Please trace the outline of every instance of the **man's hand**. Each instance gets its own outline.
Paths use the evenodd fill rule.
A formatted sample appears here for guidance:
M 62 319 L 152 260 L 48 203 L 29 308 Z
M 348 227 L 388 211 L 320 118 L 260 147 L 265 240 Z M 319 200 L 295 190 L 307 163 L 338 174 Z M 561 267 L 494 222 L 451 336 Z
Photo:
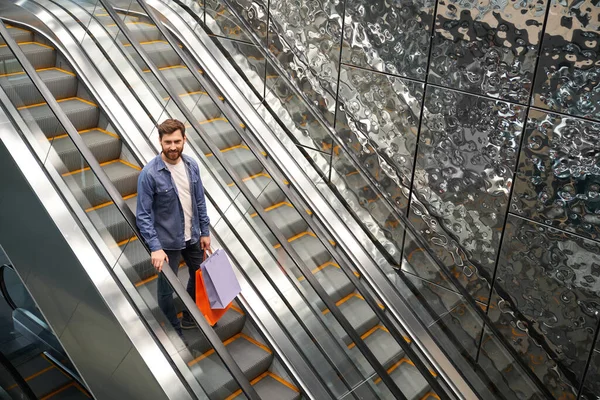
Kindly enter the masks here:
M 204 236 L 200 238 L 200 248 L 203 250 L 210 250 L 211 240 L 209 236 Z
M 152 251 L 151 256 L 152 264 L 157 271 L 161 272 L 163 264 L 166 260 L 167 264 L 169 261 L 167 256 L 165 252 L 161 249 L 162 250 Z

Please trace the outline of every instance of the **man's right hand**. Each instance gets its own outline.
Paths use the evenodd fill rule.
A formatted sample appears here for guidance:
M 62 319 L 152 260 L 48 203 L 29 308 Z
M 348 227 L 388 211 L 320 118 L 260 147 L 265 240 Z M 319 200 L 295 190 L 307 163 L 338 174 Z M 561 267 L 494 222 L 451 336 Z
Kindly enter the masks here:
M 163 264 L 166 260 L 167 264 L 169 261 L 167 256 L 165 252 L 161 249 L 162 250 L 153 251 L 151 254 L 151 258 L 152 264 L 157 271 L 161 272 Z

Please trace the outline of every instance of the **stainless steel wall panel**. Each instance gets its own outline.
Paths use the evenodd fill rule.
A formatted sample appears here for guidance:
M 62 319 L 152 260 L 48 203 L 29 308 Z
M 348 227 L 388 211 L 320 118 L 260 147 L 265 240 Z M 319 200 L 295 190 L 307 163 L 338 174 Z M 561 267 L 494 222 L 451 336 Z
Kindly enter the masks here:
M 357 0 L 347 0 L 344 22 L 344 38 L 342 60 L 347 64 L 420 80 L 425 80 L 426 74 L 435 2 L 431 0 L 413 0 L 400 2 Z
M 562 1 L 552 0 L 550 6 L 535 83 L 533 101 L 536 106 L 559 112 L 600 120 L 600 4 L 594 0 L 576 1 Z
M 409 187 L 417 141 L 424 87 L 421 83 L 375 72 L 343 65 L 341 69 L 339 93 L 338 114 L 337 132 L 339 136 L 355 150 L 355 154 L 368 169 L 372 177 L 377 181 L 389 181 L 384 187 L 402 182 L 404 186 Z M 385 154 L 394 165 L 388 165 L 387 161 L 378 155 Z M 384 190 L 393 191 L 392 186 Z
M 490 318 L 522 357 L 557 398 L 567 393 L 576 394 L 583 377 L 584 370 L 593 346 L 594 336 L 598 323 L 600 283 L 598 279 L 600 260 L 600 244 L 584 238 L 510 215 L 507 223 L 489 314 Z
M 525 107 L 505 102 L 435 87 L 428 87 L 425 103 L 413 184 L 413 195 L 420 203 L 415 202 L 411 208 L 411 220 L 417 222 L 422 234 L 433 244 L 446 248 L 441 253 L 448 266 L 467 276 L 462 278 L 472 294 L 480 301 L 487 302 L 490 280 L 493 275 L 518 153 L 525 116 Z M 463 267 L 470 262 L 483 268 Z M 484 281 L 478 283 L 474 277 Z
M 487 96 L 527 104 L 532 86 L 536 59 L 548 0 L 498 1 L 479 2 L 471 1 L 439 0 L 435 22 L 432 54 L 428 82 Z
M 215 34 L 219 34 L 232 39 L 241 40 L 251 42 L 246 33 L 240 26 L 239 22 L 236 17 L 229 12 L 227 7 L 219 0 L 206 0 L 206 14 L 207 24 Z M 254 33 L 264 40 L 266 40 L 267 30 L 267 19 L 268 15 L 267 10 L 267 0 L 260 0 L 256 1 L 248 0 L 232 0 L 230 3 L 243 18 L 252 26 Z
M 530 111 L 523 141 L 511 207 L 511 211 L 528 218 L 562 229 L 576 233 L 596 240 L 600 238 L 600 168 L 600 124 L 576 118 L 533 109 Z
M 600 352 L 597 348 L 592 354 L 589 367 L 584 385 L 583 391 L 582 400 L 596 400 L 600 393 Z

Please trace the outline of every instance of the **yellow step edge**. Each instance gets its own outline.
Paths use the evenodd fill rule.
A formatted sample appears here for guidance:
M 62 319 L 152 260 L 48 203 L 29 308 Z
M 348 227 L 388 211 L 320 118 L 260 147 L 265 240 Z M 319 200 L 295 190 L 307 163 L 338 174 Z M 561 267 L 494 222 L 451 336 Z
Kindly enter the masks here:
M 36 72 L 41 72 L 45 71 L 54 70 L 73 76 L 77 76 L 75 74 L 71 72 L 58 67 L 47 67 L 49 68 L 45 68 L 37 69 Z M 17 72 L 5 74 L 0 74 L 0 78 L 8 77 L 13 76 L 19 75 L 23 75 L 26 73 L 23 71 L 19 71 L 21 72 Z
M 298 393 L 300 393 L 299 389 L 279 376 L 269 371 L 268 370 L 251 381 L 250 384 L 253 386 L 265 378 L 270 377 L 275 380 L 292 390 Z M 241 392 L 243 390 L 239 389 L 231 395 L 224 400 L 231 400 L 243 393 Z
M 151 41 L 139 42 L 139 44 L 144 45 L 159 43 L 164 43 L 168 44 L 170 42 L 163 40 L 155 40 Z M 127 43 L 122 46 L 127 47 L 133 46 L 131 44 L 131 43 Z
M 76 100 L 95 107 L 98 107 L 98 105 L 82 98 L 75 96 L 76 97 L 71 97 L 63 99 L 57 100 L 58 104 L 59 103 L 67 101 Z M 37 107 L 47 105 L 46 101 L 41 103 L 38 103 L 30 105 L 18 107 L 17 109 L 19 110 Z
M 435 392 L 431 391 L 427 393 L 419 400 L 426 400 L 433 399 L 440 400 L 440 398 Z
M 155 274 L 143 280 L 136 283 L 135 284 L 136 287 L 140 287 L 144 285 L 157 279 L 159 275 L 155 273 Z M 185 265 L 185 263 L 181 262 L 178 269 L 182 269 Z M 132 240 L 137 240 L 137 237 L 134 237 L 123 242 L 128 242 Z
M 111 201 L 99 205 L 97 206 L 91 207 L 85 210 L 85 212 L 95 211 L 106 207 L 111 205 L 115 203 Z M 128 200 L 132 198 L 137 196 L 137 193 L 136 193 L 134 194 L 133 194 L 126 196 L 123 197 L 123 200 Z
M 107 131 L 101 128 L 90 128 L 92 129 L 87 129 L 78 131 L 79 134 L 82 134 L 90 132 L 96 130 L 120 140 L 120 137 L 114 133 L 110 132 Z M 69 136 L 68 134 L 62 134 L 60 135 L 59 135 L 48 138 L 49 141 L 65 138 Z
M 63 392 L 71 387 L 75 386 L 75 382 L 73 381 L 72 381 L 55 390 L 49 394 L 39 399 L 42 400 L 47 400 L 58 394 Z
M 220 149 L 220 152 L 223 153 L 234 150 L 239 149 L 244 149 L 249 150 L 249 148 L 244 144 L 241 144 L 233 146 L 223 149 Z M 204 155 L 207 157 L 211 157 L 215 155 L 212 153 L 208 153 Z
M 276 209 L 281 207 L 286 206 L 293 208 L 294 208 L 293 205 L 286 201 L 284 201 L 279 203 L 278 203 L 265 208 L 264 207 L 264 211 L 269 212 Z M 255 218 L 258 214 L 256 213 L 250 214 L 251 218 Z
M 23 379 L 27 382 L 55 368 L 54 364 L 49 366 Z M 6 390 L 9 391 L 18 387 L 18 386 L 19 385 L 15 384 L 14 385 L 7 387 Z
M 362 335 L 361 334 L 361 339 L 365 340 L 365 339 L 378 330 L 383 330 L 387 332 L 387 329 L 381 325 L 377 324 L 379 325 L 377 325 L 370 329 Z M 350 344 L 347 346 L 349 350 L 350 349 L 354 348 L 356 344 L 354 342 Z
M 271 350 L 262 344 L 253 339 L 246 335 L 240 332 L 230 338 L 222 343 L 226 346 L 236 340 L 241 338 L 246 340 L 256 345 L 266 351 L 270 354 L 272 354 Z M 214 349 L 210 349 L 205 353 L 201 355 L 192 361 L 188 362 L 188 366 L 191 367 L 199 362 L 213 354 L 215 351 Z
M 116 163 L 120 163 L 130 167 L 139 171 L 141 171 L 141 168 L 121 159 L 116 159 L 118 160 L 113 160 L 102 163 L 99 165 L 102 167 Z M 78 169 L 78 170 L 62 174 L 63 177 L 75 175 L 86 171 L 90 170 L 90 167 L 84 167 L 86 168 Z
M 336 306 L 340 307 L 339 306 L 349 300 L 353 297 L 359 298 L 360 299 L 364 301 L 364 297 L 361 295 L 355 292 L 354 292 L 350 294 L 336 302 Z M 325 315 L 331 311 L 328 309 L 324 309 L 326 310 L 322 311 L 322 314 Z
M 39 46 L 53 50 L 55 50 L 54 48 L 48 45 L 46 45 L 42 43 L 31 41 L 27 41 L 25 42 L 20 42 L 16 43 L 20 46 L 25 45 L 30 45 L 34 44 Z M 0 44 L 0 48 L 7 47 L 9 46 L 6 44 Z
M 316 235 L 312 232 L 306 231 L 289 238 L 288 241 L 290 243 L 303 237 L 309 235 L 307 236 L 315 237 L 316 239 Z M 282 246 L 279 244 L 277 244 L 273 246 L 276 249 L 280 248 Z

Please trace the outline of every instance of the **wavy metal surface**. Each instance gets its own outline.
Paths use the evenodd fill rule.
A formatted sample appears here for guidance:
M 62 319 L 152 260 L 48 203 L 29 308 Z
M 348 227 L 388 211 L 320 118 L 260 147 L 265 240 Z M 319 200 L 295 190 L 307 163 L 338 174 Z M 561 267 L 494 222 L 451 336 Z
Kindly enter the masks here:
M 528 218 L 597 240 L 600 236 L 600 124 L 571 117 L 564 116 L 533 109 L 530 113 L 520 158 L 511 207 L 511 211 Z
M 539 107 L 570 114 L 600 120 L 600 6 L 597 1 L 590 0 L 580 1 L 564 1 L 552 0 L 537 73 L 534 92 L 534 104 Z
M 479 300 L 486 303 L 489 290 L 489 281 L 493 275 L 513 177 L 525 116 L 525 107 L 441 88 L 429 87 L 427 92 L 413 184 L 414 195 L 419 201 L 412 204 L 411 211 L 411 220 L 418 222 L 422 233 L 435 246 L 440 246 L 454 256 L 444 258 L 448 260 L 448 265 L 457 268 L 463 267 L 461 273 L 468 289 Z M 483 267 L 484 271 L 477 271 L 469 265 L 469 260 Z
M 438 5 L 430 69 L 429 82 L 486 96 L 527 104 L 532 85 L 538 46 L 546 10 L 547 0 L 522 0 L 518 1 L 498 0 L 485 1 L 461 0 L 455 1 L 439 0 Z
M 347 64 L 425 81 L 429 51 L 431 27 L 432 27 L 435 1 L 431 0 L 387 1 L 347 0 L 344 24 L 344 39 L 342 59 Z
M 505 241 L 502 247 L 496 280 L 496 285 L 501 285 L 507 295 L 503 297 L 494 292 L 490 308 L 490 317 L 504 334 L 513 338 L 512 345 L 557 398 L 566 393 L 576 394 L 578 387 L 571 387 L 568 381 L 578 384 L 582 381 L 584 369 L 593 346 L 594 334 L 598 323 L 600 283 L 600 244 L 568 233 L 510 215 L 506 228 Z

